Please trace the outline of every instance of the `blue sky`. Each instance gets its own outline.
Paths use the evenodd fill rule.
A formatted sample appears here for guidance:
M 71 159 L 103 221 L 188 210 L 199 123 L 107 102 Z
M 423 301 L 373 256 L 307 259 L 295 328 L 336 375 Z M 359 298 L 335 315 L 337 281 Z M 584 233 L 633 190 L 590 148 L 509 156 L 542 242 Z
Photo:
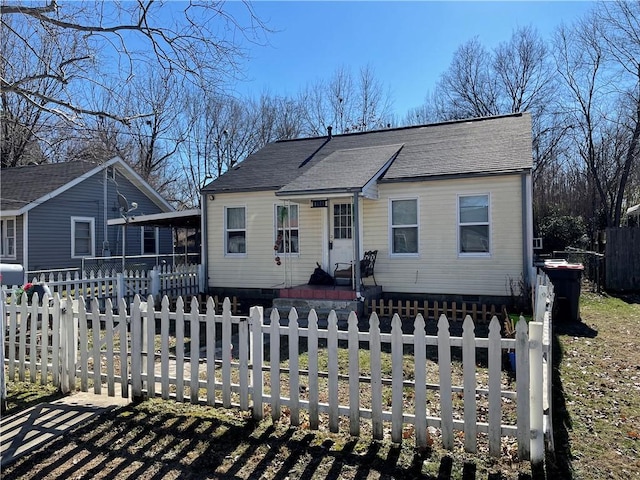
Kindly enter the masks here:
M 595 6 L 594 2 L 564 1 L 499 1 L 495 2 L 431 1 L 384 2 L 380 1 L 307 1 L 303 2 L 283 1 L 278 2 L 256 1 L 254 5 L 255 11 L 275 32 L 269 36 L 269 46 L 249 46 L 250 59 L 244 64 L 247 81 L 236 85 L 239 93 L 257 96 L 264 91 L 282 95 L 295 95 L 302 87 L 319 79 L 329 79 L 338 67 L 349 66 L 354 74 L 367 63 L 374 68 L 376 76 L 391 92 L 394 113 L 401 118 L 411 108 L 422 104 L 427 92 L 433 88 L 439 76 L 448 66 L 457 47 L 476 35 L 488 49 L 508 40 L 516 27 L 532 25 L 546 39 L 561 22 L 570 24 Z

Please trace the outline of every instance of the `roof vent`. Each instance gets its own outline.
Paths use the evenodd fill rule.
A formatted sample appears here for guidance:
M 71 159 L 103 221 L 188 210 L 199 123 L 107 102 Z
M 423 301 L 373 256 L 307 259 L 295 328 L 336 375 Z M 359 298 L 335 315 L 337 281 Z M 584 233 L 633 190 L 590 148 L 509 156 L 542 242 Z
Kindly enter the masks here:
M 327 129 L 328 135 L 328 139 L 331 139 L 332 137 L 332 126 L 328 126 Z

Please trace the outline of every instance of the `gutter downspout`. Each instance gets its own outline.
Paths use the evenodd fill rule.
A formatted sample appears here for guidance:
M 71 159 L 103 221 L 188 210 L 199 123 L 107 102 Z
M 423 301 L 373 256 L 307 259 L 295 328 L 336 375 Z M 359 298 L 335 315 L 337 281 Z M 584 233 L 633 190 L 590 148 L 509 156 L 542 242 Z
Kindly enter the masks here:
M 201 193 L 201 225 L 200 229 L 201 245 L 201 261 L 202 269 L 201 271 L 200 288 L 202 294 L 208 292 L 209 285 L 208 280 L 208 233 L 207 226 L 208 208 L 207 201 L 208 195 L 205 193 Z
M 359 225 L 360 221 L 359 214 L 359 193 L 354 191 L 353 198 L 353 227 L 354 233 L 353 237 L 354 245 L 354 263 L 355 281 L 356 297 L 359 301 L 362 297 L 360 289 L 361 289 L 360 253 L 360 238 Z
M 530 191 L 530 187 L 529 174 L 523 173 L 521 177 L 522 226 L 522 239 L 523 257 L 522 259 L 523 277 L 524 285 L 531 285 L 530 270 L 532 269 L 533 261 L 531 253 L 533 240 L 532 237 L 532 214 L 529 200 L 531 192 Z
M 29 267 L 28 260 L 29 256 L 28 252 L 29 248 L 29 240 L 28 231 L 29 233 L 28 222 L 29 213 L 27 210 L 23 215 L 23 228 L 22 235 L 23 239 L 22 241 L 23 253 L 22 257 L 23 257 L 22 265 L 23 263 L 24 272 L 23 285 L 28 283 L 28 273 Z

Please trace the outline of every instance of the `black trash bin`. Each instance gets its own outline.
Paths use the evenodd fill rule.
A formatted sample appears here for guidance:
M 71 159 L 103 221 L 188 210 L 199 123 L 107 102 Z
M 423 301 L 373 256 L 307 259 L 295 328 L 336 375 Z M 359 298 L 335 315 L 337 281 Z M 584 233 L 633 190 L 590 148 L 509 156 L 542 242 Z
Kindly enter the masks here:
M 550 260 L 545 262 L 543 269 L 548 276 L 554 287 L 554 306 L 552 314 L 555 321 L 562 322 L 576 322 L 580 320 L 579 307 L 579 301 L 581 290 L 581 279 L 584 268 L 582 264 L 569 263 L 565 261 Z

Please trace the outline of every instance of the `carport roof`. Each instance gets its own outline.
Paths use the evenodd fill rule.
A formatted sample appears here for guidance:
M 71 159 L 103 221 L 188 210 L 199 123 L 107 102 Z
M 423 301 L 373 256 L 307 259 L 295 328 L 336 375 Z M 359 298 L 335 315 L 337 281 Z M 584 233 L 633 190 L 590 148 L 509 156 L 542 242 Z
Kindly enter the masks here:
M 181 211 L 167 212 L 147 215 L 133 216 L 128 219 L 128 225 L 139 226 L 152 226 L 163 227 L 186 228 L 199 228 L 201 225 L 201 209 L 190 209 Z M 108 225 L 122 225 L 126 222 L 124 218 L 116 218 L 108 220 Z

